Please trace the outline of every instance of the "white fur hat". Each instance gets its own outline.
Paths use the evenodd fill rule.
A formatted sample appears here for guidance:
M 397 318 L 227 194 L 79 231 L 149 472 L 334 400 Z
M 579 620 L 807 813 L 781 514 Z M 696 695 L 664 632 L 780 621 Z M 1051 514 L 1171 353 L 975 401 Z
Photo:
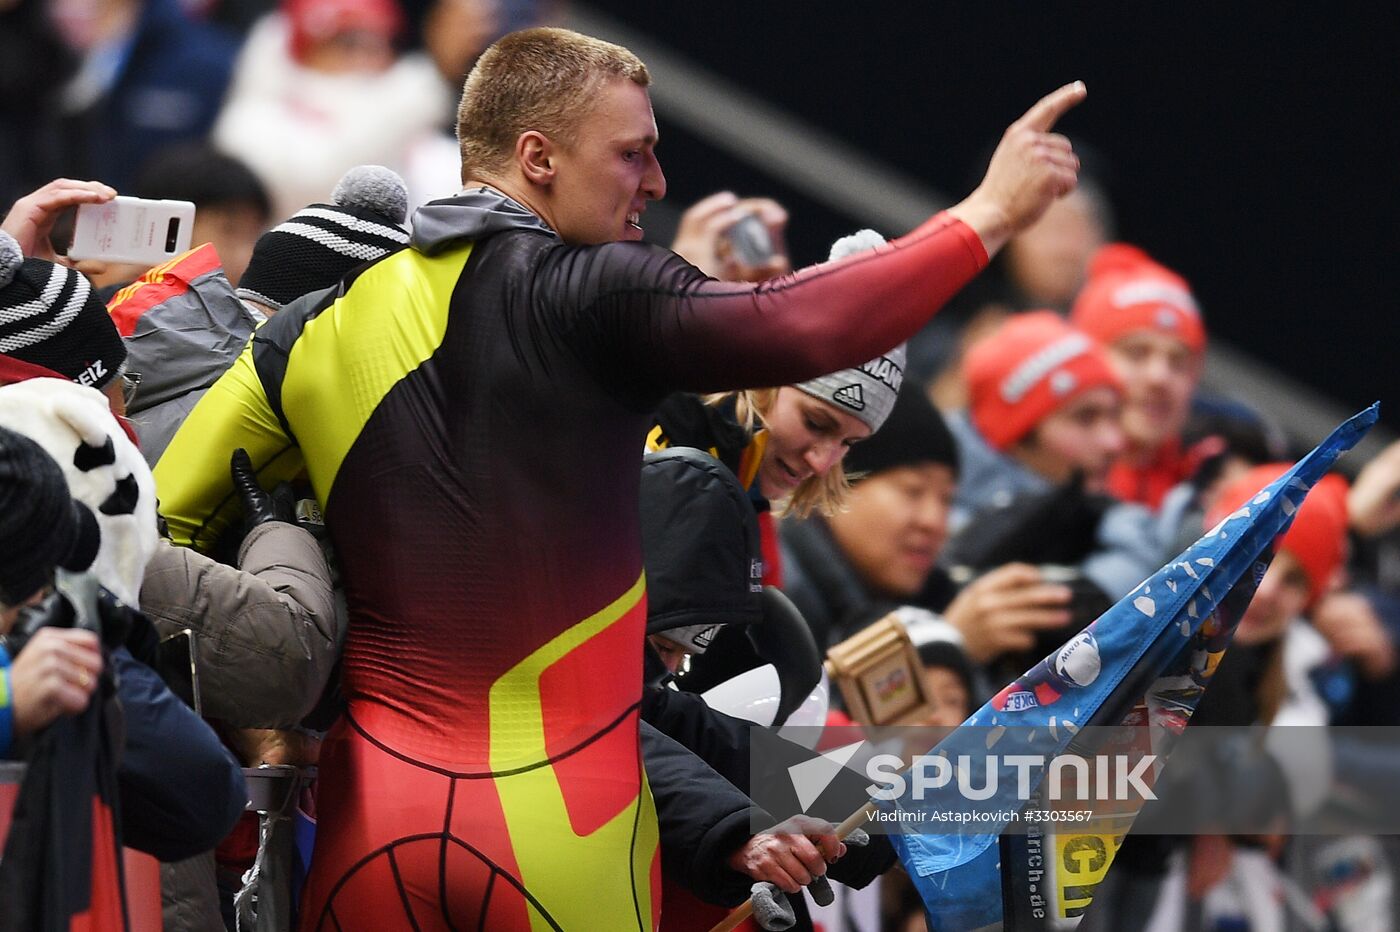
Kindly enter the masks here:
M 146 565 L 157 544 L 156 496 L 149 467 L 109 410 L 107 398 L 96 390 L 58 379 L 41 378 L 0 387 L 0 425 L 29 437 L 41 446 L 61 467 L 73 499 L 87 505 L 96 517 L 102 540 L 91 569 L 100 583 L 127 604 L 136 607 Z

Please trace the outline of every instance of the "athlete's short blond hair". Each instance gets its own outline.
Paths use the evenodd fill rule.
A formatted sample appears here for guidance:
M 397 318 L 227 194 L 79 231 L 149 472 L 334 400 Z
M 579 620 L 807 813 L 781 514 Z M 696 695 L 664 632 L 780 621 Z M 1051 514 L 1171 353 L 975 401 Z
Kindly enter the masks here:
M 571 145 L 580 122 L 588 116 L 599 89 L 609 79 L 625 79 L 646 88 L 651 82 L 645 63 L 624 47 L 564 29 L 543 27 L 512 32 L 487 48 L 466 78 L 458 111 L 457 129 L 464 185 L 478 172 L 497 173 L 506 168 L 521 134 L 532 129 L 561 144 Z

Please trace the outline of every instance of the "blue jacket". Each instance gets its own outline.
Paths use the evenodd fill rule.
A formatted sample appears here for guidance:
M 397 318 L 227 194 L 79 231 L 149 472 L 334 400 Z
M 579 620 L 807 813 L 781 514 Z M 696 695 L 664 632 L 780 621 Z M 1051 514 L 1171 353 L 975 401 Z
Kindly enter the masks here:
M 957 442 L 961 467 L 957 492 L 952 509 L 950 529 L 955 536 L 984 509 L 1006 507 L 1023 495 L 1048 491 L 1053 487 L 1050 482 L 987 444 L 965 414 L 959 413 L 948 418 L 947 423 Z M 1161 560 L 1160 527 L 1148 510 L 1136 504 L 1118 503 L 1107 509 L 1098 525 L 1094 550 L 1085 557 L 1078 567 L 1112 602 L 1126 594 L 1157 569 Z
M 135 659 L 122 647 L 111 656 L 119 680 L 118 691 L 125 717 L 125 744 L 118 774 L 125 844 L 166 861 L 181 860 L 212 849 L 233 827 L 247 806 L 248 794 L 240 766 L 210 727 L 170 691 L 153 669 Z
M 86 145 L 79 155 L 87 161 L 85 177 L 93 177 L 120 189 L 131 184 L 135 174 L 148 157 L 182 141 L 203 139 L 211 130 L 230 80 L 237 47 L 235 38 L 217 27 L 190 19 L 175 0 L 145 0 L 136 29 L 124 45 L 111 51 L 120 58 L 114 83 L 78 118 Z

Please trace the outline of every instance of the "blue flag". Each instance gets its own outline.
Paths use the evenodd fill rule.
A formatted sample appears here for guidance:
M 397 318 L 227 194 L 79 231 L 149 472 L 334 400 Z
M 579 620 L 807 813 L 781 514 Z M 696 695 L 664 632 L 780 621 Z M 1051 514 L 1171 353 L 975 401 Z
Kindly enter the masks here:
M 1091 899 L 1091 886 L 1069 888 L 1081 902 L 1066 902 L 1066 887 L 1053 891 L 1041 881 L 1040 864 L 1054 861 L 1055 831 L 1022 825 L 1024 832 L 1002 834 L 1043 788 L 1050 760 L 1092 751 L 1079 736 L 1088 725 L 1149 724 L 1156 760 L 1161 761 L 1191 716 L 1269 562 L 1274 541 L 1285 531 L 1309 490 L 1376 422 L 1379 407 L 1375 405 L 1346 421 L 1319 446 L 1068 642 L 1004 689 L 943 740 L 889 793 L 896 798 L 876 800 L 891 820 L 907 827 L 947 821 L 948 812 L 965 813 L 962 832 L 937 834 L 906 831 L 890 838 L 923 899 L 934 932 L 962 932 L 1005 921 L 1024 929 L 1028 918 L 1047 921 L 1080 914 Z M 1059 844 L 1082 845 L 1083 860 L 1100 880 L 1137 809 L 1129 807 L 1113 834 L 1073 837 L 1060 830 Z M 941 779 L 927 780 L 929 764 Z

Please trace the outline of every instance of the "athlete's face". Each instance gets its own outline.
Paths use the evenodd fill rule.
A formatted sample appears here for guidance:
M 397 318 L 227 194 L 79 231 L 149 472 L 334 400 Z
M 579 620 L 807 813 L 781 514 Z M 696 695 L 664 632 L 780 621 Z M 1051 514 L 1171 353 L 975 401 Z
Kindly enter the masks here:
M 1202 357 L 1180 340 L 1167 334 L 1151 330 L 1137 330 L 1123 336 L 1108 347 L 1110 361 L 1124 382 L 1125 390 L 1122 424 L 1130 445 L 1143 450 L 1154 450 L 1169 440 L 1180 435 L 1189 414 L 1191 398 L 1200 375 Z
M 1115 389 L 1101 386 L 1084 392 L 1042 420 L 1029 436 L 1012 449 L 1013 456 L 1027 468 L 1054 483 L 1066 482 L 1076 471 L 1084 473 L 1086 488 L 1100 492 L 1105 486 L 1109 469 L 1125 448 L 1125 437 L 1120 423 L 1121 401 Z
M 769 500 L 778 500 L 790 496 L 803 481 L 814 476 L 823 476 L 838 464 L 852 444 L 869 436 L 871 428 L 855 416 L 793 387 L 787 386 L 778 389 L 772 408 L 763 415 L 769 436 L 757 476 L 760 492 Z
M 552 154 L 554 173 L 550 191 L 550 219 L 562 239 L 571 244 L 592 244 L 641 239 L 643 232 L 641 220 L 648 201 L 663 198 L 667 184 L 655 155 L 657 131 L 647 90 L 627 79 L 616 79 L 606 82 L 599 91 L 592 111 L 581 120 L 573 143 L 557 146 Z

